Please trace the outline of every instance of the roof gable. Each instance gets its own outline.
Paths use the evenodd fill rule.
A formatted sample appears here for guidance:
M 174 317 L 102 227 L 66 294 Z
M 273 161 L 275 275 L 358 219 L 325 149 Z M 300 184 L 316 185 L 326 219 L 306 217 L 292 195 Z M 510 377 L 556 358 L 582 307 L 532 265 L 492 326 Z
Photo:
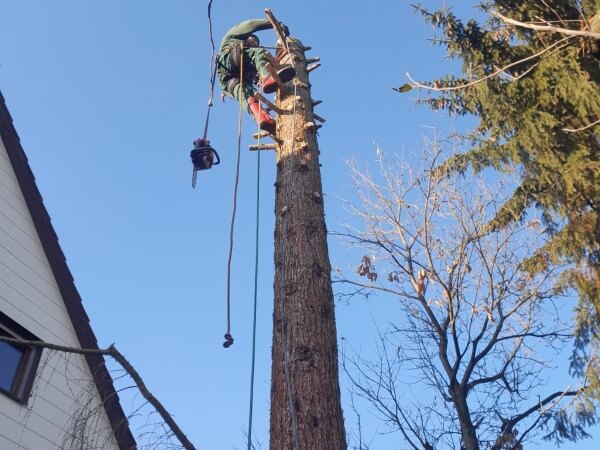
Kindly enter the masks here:
M 0 91 L 0 137 L 5 147 L 36 230 L 77 337 L 81 348 L 97 349 L 98 345 L 80 296 L 75 286 L 72 275 L 67 265 L 65 256 L 60 246 L 49 215 L 44 205 L 42 197 L 37 187 L 34 177 L 14 126 L 3 96 Z M 110 375 L 104 363 L 104 358 L 100 355 L 86 354 L 85 357 L 119 446 L 122 450 L 136 448 L 135 440 L 129 428 L 127 419 L 122 409 Z

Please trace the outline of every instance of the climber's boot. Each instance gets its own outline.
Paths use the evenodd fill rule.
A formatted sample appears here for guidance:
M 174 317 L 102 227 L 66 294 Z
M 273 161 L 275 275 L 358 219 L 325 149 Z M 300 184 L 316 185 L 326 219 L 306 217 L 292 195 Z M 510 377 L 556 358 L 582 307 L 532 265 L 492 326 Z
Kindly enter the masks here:
M 290 65 L 282 65 L 277 68 L 276 73 L 278 77 L 282 83 L 288 82 L 294 78 L 296 74 L 295 69 Z M 269 76 L 262 79 L 261 83 L 261 87 L 264 93 L 269 94 L 275 92 L 278 84 L 276 80 L 273 76 Z
M 260 104 L 258 100 L 254 97 L 248 97 L 248 103 L 249 107 L 254 118 L 260 129 L 268 132 L 271 134 L 275 134 L 275 121 L 267 112 L 262 109 Z

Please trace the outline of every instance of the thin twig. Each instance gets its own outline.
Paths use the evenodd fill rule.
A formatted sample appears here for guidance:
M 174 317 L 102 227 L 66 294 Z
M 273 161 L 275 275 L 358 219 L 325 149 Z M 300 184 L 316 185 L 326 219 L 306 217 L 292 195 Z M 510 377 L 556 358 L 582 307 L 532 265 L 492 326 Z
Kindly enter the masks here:
M 582 127 L 577 129 L 563 128 L 562 131 L 569 132 L 576 132 L 583 131 L 594 126 L 598 124 L 600 124 L 600 119 L 599 119 L 594 122 Z

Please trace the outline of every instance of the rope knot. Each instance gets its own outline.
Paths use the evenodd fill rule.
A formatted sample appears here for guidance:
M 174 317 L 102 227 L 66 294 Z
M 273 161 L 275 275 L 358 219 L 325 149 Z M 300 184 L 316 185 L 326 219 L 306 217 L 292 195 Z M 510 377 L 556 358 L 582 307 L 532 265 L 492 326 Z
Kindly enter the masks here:
M 231 334 L 227 333 L 224 336 L 225 340 L 223 344 L 224 349 L 225 348 L 229 348 L 234 342 L 234 340 Z

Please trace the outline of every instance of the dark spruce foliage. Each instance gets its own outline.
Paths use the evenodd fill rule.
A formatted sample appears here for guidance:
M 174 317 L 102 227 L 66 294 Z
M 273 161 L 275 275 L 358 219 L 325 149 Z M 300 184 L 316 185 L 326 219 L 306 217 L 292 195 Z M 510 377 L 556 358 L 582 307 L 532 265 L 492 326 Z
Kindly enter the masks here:
M 490 167 L 501 171 L 520 170 L 520 184 L 489 226 L 490 232 L 511 222 L 522 220 L 528 208 L 537 206 L 542 212 L 549 238 L 546 245 L 527 264 L 532 271 L 542 271 L 551 264 L 569 264 L 570 269 L 565 272 L 563 288 L 576 287 L 580 298 L 577 314 L 577 351 L 572 360 L 572 373 L 597 377 L 599 365 L 586 349 L 597 338 L 600 317 L 600 39 L 572 35 L 557 31 L 540 31 L 504 23 L 495 12 L 520 22 L 552 26 L 565 29 L 600 32 L 600 1 L 521 0 L 517 1 L 485 1 L 479 5 L 478 17 L 483 17 L 484 21 L 460 20 L 449 9 L 431 12 L 417 5 L 415 9 L 444 34 L 434 42 L 447 48 L 449 55 L 462 61 L 462 75 L 449 75 L 423 84 L 429 87 L 426 97 L 418 100 L 434 109 L 445 109 L 455 114 L 476 116 L 478 124 L 468 137 L 472 145 L 469 151 L 453 156 L 439 168 L 441 173 L 449 171 L 465 172 L 469 167 L 477 171 Z

